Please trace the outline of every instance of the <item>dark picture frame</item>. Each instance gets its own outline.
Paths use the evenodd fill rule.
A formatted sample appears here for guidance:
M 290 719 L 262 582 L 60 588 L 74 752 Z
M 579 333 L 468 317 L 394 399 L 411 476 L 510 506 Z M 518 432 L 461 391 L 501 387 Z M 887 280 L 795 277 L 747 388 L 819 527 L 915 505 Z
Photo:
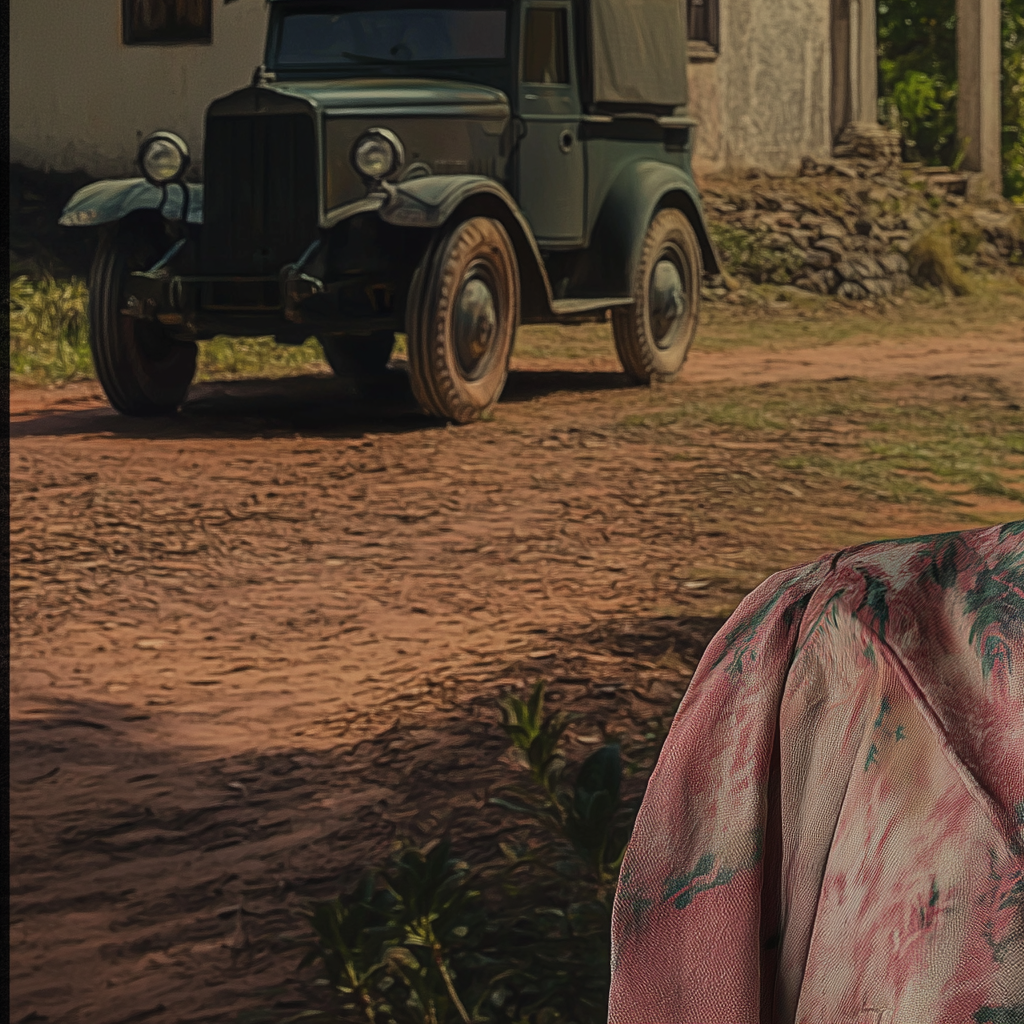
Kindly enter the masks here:
M 122 19 L 123 39 L 124 45 L 165 45 L 189 43 L 212 43 L 212 0 L 122 0 Z

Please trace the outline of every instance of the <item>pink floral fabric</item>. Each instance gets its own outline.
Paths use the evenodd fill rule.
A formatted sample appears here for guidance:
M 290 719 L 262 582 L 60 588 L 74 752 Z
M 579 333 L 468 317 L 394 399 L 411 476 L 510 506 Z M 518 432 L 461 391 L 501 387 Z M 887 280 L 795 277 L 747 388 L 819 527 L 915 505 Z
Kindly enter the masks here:
M 623 865 L 613 916 L 612 1024 L 791 1022 L 810 1024 L 1024 1023 L 1024 526 L 1024 522 L 985 530 L 858 547 L 775 576 L 748 597 L 709 647 L 680 708 L 646 794 Z

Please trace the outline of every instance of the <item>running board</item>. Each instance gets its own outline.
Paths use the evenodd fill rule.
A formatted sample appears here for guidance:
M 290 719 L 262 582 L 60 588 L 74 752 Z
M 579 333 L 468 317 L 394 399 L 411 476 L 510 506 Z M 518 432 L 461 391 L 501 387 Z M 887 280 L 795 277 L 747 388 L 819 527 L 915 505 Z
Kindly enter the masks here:
M 631 297 L 619 298 L 569 299 L 552 300 L 551 305 L 552 312 L 559 316 L 569 316 L 591 312 L 595 312 L 615 307 L 629 306 L 634 304 L 634 299 Z

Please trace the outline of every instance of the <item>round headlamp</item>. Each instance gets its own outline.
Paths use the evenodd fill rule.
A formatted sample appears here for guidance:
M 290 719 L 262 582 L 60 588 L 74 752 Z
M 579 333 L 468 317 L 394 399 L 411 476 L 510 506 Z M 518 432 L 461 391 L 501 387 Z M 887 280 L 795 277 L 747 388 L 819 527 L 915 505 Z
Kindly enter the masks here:
M 189 149 L 185 141 L 174 133 L 161 131 L 152 134 L 143 141 L 139 149 L 138 160 L 139 166 L 147 180 L 156 185 L 163 185 L 180 180 L 184 175 L 190 163 Z
M 357 140 L 352 152 L 352 161 L 355 168 L 362 177 L 376 181 L 380 181 L 397 171 L 404 162 L 404 149 L 400 140 L 393 132 L 382 128 L 371 128 Z

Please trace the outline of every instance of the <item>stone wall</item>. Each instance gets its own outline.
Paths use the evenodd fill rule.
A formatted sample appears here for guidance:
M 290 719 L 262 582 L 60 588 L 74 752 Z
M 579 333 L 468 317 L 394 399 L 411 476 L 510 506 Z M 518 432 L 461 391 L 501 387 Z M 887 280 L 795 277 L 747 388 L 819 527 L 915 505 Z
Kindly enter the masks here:
M 972 176 L 900 164 L 898 138 L 880 128 L 844 137 L 837 149 L 839 156 L 823 161 L 805 157 L 799 175 L 779 178 L 754 171 L 745 177 L 709 179 L 702 182 L 708 220 L 729 274 L 725 282 L 707 290 L 707 298 L 740 298 L 749 284 L 779 285 L 853 301 L 890 298 L 906 290 L 913 283 L 960 289 L 965 272 L 1024 266 L 1024 211 L 995 196 L 971 198 Z
M 697 135 L 695 170 L 700 174 L 742 171 L 756 167 L 770 173 L 796 173 L 805 154 L 823 160 L 831 151 L 831 14 L 829 4 L 816 0 L 725 0 L 720 6 L 721 30 L 720 52 L 715 60 L 695 59 L 690 62 L 691 108 L 701 125 Z

